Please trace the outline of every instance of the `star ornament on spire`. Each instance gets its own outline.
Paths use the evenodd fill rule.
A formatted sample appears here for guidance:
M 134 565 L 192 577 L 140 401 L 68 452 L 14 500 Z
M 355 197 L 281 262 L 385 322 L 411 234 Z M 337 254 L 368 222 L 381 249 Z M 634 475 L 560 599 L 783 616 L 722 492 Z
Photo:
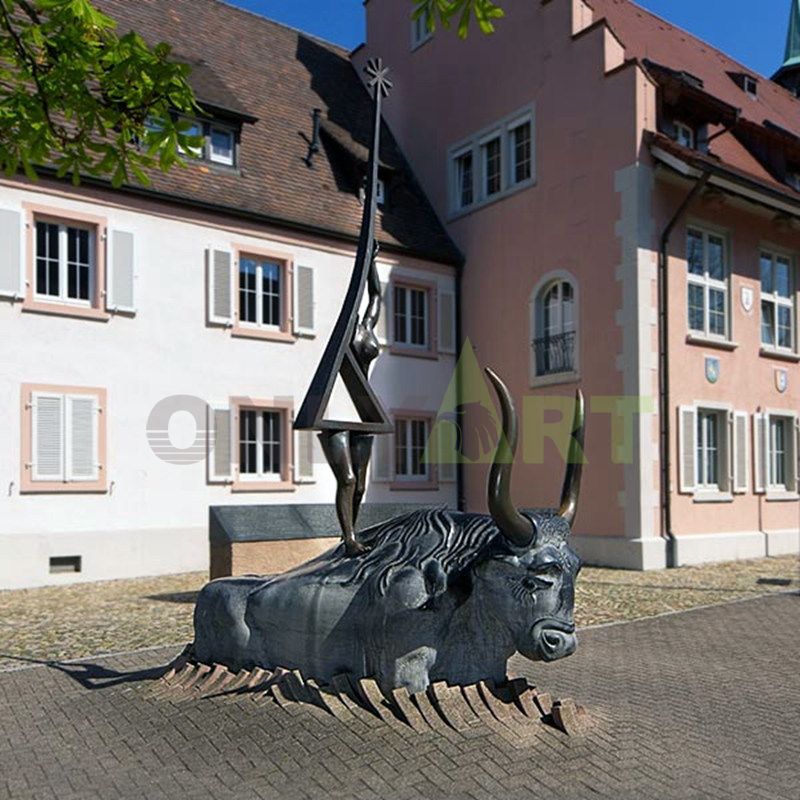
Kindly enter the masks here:
M 393 87 L 392 81 L 388 78 L 389 69 L 383 66 L 382 58 L 370 59 L 364 70 L 368 78 L 368 85 L 371 89 L 376 87 L 382 97 L 386 98 Z

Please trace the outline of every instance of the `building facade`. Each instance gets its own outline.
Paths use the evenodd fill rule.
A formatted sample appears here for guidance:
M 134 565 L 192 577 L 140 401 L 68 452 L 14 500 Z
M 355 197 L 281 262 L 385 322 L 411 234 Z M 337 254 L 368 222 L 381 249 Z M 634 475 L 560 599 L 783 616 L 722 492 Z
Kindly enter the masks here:
M 146 4 L 100 3 L 111 15 L 155 41 L 168 36 L 178 54 L 204 52 L 190 78 L 205 114 L 194 122 L 207 142 L 184 169 L 153 177 L 153 186 L 114 190 L 99 182 L 85 182 L 79 190 L 44 174 L 38 182 L 5 178 L 0 184 L 0 339 L 4 342 L 0 383 L 3 491 L 0 503 L 0 589 L 203 569 L 208 566 L 208 506 L 333 502 L 336 484 L 312 434 L 292 432 L 292 423 L 331 333 L 352 272 L 362 206 L 361 194 L 369 134 L 369 98 L 342 50 L 214 0 Z M 374 453 L 366 502 L 456 504 L 455 471 L 424 462 L 423 449 L 453 371 L 455 356 L 455 284 L 460 255 L 438 223 L 399 149 L 387 133 L 381 154 L 380 273 L 385 302 L 380 335 L 385 352 L 374 368 L 373 383 L 396 424 L 396 436 L 383 438 Z M 346 420 L 353 411 L 345 392 L 334 391 L 331 411 Z M 230 53 L 255 52 L 251 64 L 232 63 Z
M 408 5 L 400 0 L 368 0 L 366 44 L 352 55 L 356 67 L 377 54 L 391 65 L 399 102 L 386 109 L 388 120 L 434 206 L 466 259 L 460 290 L 461 337 L 507 380 L 522 410 L 522 434 L 512 490 L 519 506 L 550 506 L 559 493 L 558 444 L 568 432 L 552 418 L 570 419 L 568 399 L 579 386 L 588 400 L 587 464 L 575 535 L 576 548 L 591 563 L 647 568 L 797 552 L 800 539 L 798 480 L 800 381 L 797 320 L 800 237 L 800 128 L 795 87 L 799 37 L 790 33 L 786 64 L 773 81 L 755 74 L 708 45 L 626 0 L 509 0 L 495 35 L 474 33 L 465 41 L 408 21 Z M 471 511 L 484 508 L 485 465 L 475 463 L 464 468 L 464 502 Z M 465 404 L 468 425 L 478 425 L 479 404 Z

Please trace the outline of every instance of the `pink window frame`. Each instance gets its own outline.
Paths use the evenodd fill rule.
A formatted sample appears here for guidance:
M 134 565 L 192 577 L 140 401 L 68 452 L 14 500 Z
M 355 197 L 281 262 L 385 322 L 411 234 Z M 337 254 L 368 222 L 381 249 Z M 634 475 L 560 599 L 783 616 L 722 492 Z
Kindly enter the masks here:
M 293 283 L 294 263 L 292 256 L 272 250 L 233 245 L 235 272 L 234 322 L 231 334 L 236 337 L 251 338 L 281 342 L 294 342 L 296 338 L 292 330 L 294 319 L 293 313 L 294 291 Z M 278 330 L 273 330 L 255 327 L 247 323 L 241 323 L 239 316 L 240 271 L 240 258 L 249 256 L 259 259 L 268 259 L 280 265 L 283 290 L 282 297 L 281 323 Z
M 25 297 L 22 306 L 23 311 L 106 321 L 112 316 L 105 310 L 106 252 L 106 244 L 107 222 L 106 218 L 63 209 L 25 202 L 22 204 L 26 223 L 25 246 L 25 276 L 26 280 Z M 57 301 L 41 300 L 35 297 L 35 226 L 37 221 L 44 221 L 60 224 L 75 224 L 88 228 L 93 231 L 95 238 L 95 256 L 94 293 L 90 307 L 75 306 Z
M 232 462 L 233 477 L 232 492 L 277 492 L 296 491 L 293 479 L 293 460 L 294 456 L 293 435 L 293 401 L 289 399 L 255 399 L 247 397 L 232 397 L 230 400 L 233 447 Z M 279 481 L 271 481 L 243 480 L 240 475 L 239 451 L 240 410 L 260 410 L 279 411 L 282 416 L 282 430 L 283 442 L 281 462 L 281 476 Z
M 390 455 L 391 461 L 391 473 L 393 477 L 390 486 L 391 491 L 434 491 L 439 489 L 438 476 L 438 464 L 428 463 L 428 477 L 424 480 L 418 480 L 398 479 L 396 472 L 396 435 L 393 431 L 391 440 L 392 444 Z M 415 409 L 393 409 L 391 415 L 395 426 L 398 421 L 423 420 L 428 423 L 428 438 L 431 434 L 436 417 L 436 413 Z
M 107 465 L 107 389 L 98 387 L 82 387 L 27 383 L 22 385 L 20 414 L 21 424 L 21 455 L 20 472 L 21 476 L 20 489 L 23 494 L 64 493 L 106 493 L 108 488 Z M 98 480 L 90 482 L 48 481 L 33 481 L 30 466 L 33 460 L 32 449 L 32 395 L 38 392 L 61 394 L 84 395 L 97 397 L 98 405 L 98 459 L 99 463 Z

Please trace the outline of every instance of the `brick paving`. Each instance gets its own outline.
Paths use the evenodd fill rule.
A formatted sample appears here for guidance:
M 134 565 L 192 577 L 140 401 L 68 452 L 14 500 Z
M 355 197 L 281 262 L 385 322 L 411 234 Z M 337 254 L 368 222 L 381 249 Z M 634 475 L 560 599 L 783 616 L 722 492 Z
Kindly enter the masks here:
M 13 591 L 0 591 L 0 668 L 14 665 L 16 658 L 51 659 L 74 659 L 102 653 L 127 652 L 139 648 L 182 643 L 191 639 L 193 603 L 197 592 L 207 580 L 205 572 L 189 574 Z M 576 598 L 576 622 L 580 627 L 647 616 L 800 587 L 797 556 L 780 557 L 644 573 L 584 567 L 578 580 Z
M 199 698 L 169 691 L 148 672 L 176 654 L 166 649 L 77 664 L 27 668 L 0 673 L 0 798 L 211 798 L 215 800 L 259 798 L 605 798 L 702 798 L 794 800 L 800 795 L 800 738 L 797 727 L 800 690 L 800 594 L 778 595 L 584 631 L 577 655 L 551 665 L 535 665 L 518 658 L 512 661 L 512 673 L 522 675 L 558 697 L 571 696 L 588 707 L 592 722 L 584 734 L 572 738 L 541 724 L 532 737 L 517 740 L 492 719 L 461 732 L 445 729 L 420 734 L 367 715 L 345 722 L 310 706 L 283 707 L 245 695 Z

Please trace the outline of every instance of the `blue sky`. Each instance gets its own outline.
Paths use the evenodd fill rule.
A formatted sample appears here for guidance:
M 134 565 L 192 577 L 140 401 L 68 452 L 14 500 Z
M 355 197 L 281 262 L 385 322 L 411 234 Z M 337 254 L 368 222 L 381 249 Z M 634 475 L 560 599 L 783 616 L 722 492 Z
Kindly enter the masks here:
M 762 74 L 771 75 L 782 62 L 790 4 L 789 0 L 688 0 L 639 0 L 639 4 L 700 37 Z M 227 0 L 238 5 L 348 47 L 354 47 L 364 39 L 364 11 L 362 0 Z

